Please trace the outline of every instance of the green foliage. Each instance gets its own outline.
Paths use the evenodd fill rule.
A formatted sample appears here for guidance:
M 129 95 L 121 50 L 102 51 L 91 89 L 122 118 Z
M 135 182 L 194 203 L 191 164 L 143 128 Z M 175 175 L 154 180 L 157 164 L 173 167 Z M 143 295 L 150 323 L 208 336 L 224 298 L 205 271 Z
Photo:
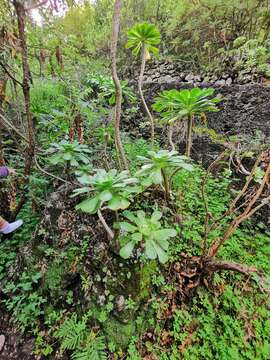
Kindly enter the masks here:
M 254 299 L 245 295 L 239 296 L 242 290 L 231 285 L 227 285 L 222 294 L 212 301 L 209 295 L 205 291 L 201 291 L 191 305 L 192 312 L 184 310 L 176 310 L 174 314 L 172 333 L 174 344 L 172 347 L 172 352 L 176 357 L 177 351 L 177 347 L 184 343 L 187 338 L 191 338 L 188 346 L 183 347 L 182 359 L 211 359 L 215 358 L 224 359 L 267 359 L 267 354 L 270 345 L 268 340 L 257 325 L 253 315 L 256 307 Z M 261 317 L 266 318 L 267 314 L 263 309 L 259 307 L 258 311 L 261 312 Z M 217 275 L 216 279 L 222 287 L 224 280 Z M 267 319 L 266 321 L 265 334 L 269 333 L 269 325 Z M 183 332 L 182 329 L 188 329 Z
M 78 167 L 81 164 L 89 164 L 90 160 L 89 160 L 88 156 L 91 152 L 87 146 L 78 142 L 79 141 L 69 142 L 64 140 L 59 143 L 55 143 L 51 144 L 51 148 L 46 152 L 49 154 L 54 154 L 49 157 L 49 161 L 54 165 L 61 164 L 65 164 L 67 163 L 74 167 Z
M 89 175 L 93 172 L 93 169 L 92 164 L 85 164 L 80 166 L 75 170 L 75 174 L 77 177 L 79 182 L 83 184 L 87 183 L 88 179 L 89 179 Z
M 194 88 L 190 90 L 172 90 L 164 91 L 157 97 L 153 107 L 154 110 L 161 113 L 162 116 L 167 122 L 172 123 L 179 120 L 192 116 L 196 114 L 201 114 L 207 112 L 215 112 L 219 111 L 216 105 L 222 100 L 218 97 L 209 99 L 210 96 L 212 96 L 215 90 L 211 88 Z
M 31 89 L 31 108 L 33 115 L 38 117 L 40 119 L 47 114 L 50 118 L 54 112 L 59 111 L 59 112 L 64 111 L 68 103 L 67 98 L 65 95 L 65 87 L 61 82 L 57 81 L 50 81 L 42 80 L 37 82 Z
M 132 53 L 136 56 L 138 56 L 143 48 L 145 49 L 146 53 L 146 58 L 149 58 L 151 53 L 157 56 L 158 52 L 158 48 L 156 47 L 160 42 L 160 33 L 155 25 L 146 23 L 137 24 L 132 28 L 128 31 L 128 40 L 126 46 L 128 49 L 132 48 Z
M 36 272 L 31 275 L 23 271 L 19 281 L 16 283 L 13 282 L 7 283 L 3 291 L 5 294 L 9 295 L 9 299 L 3 300 L 8 310 L 12 312 L 15 322 L 17 322 L 21 330 L 25 330 L 27 328 L 33 328 L 37 325 L 37 321 L 40 315 L 44 313 L 43 309 L 43 305 L 47 300 L 41 296 L 36 290 L 36 285 L 39 281 L 42 276 L 41 272 Z
M 58 209 L 52 209 L 52 222 L 47 228 L 47 208 L 40 228 L 34 231 L 39 219 L 32 214 L 31 201 L 38 204 L 37 215 L 42 216 L 48 193 L 54 185 L 49 177 L 44 180 L 35 172 L 29 176 L 29 201 L 18 216 L 24 218 L 24 226 L 10 238 L 1 238 L 0 251 L 0 278 L 4 296 L 2 301 L 18 328 L 36 339 L 34 355 L 54 357 L 59 339 L 64 356 L 77 360 L 104 360 L 109 357 L 137 360 L 151 356 L 160 360 L 257 359 L 268 360 L 270 330 L 268 305 L 256 273 L 242 282 L 242 276 L 227 272 L 212 276 L 207 290 L 202 287 L 185 304 L 179 301 L 179 284 L 176 280 L 174 264 L 182 261 L 183 253 L 192 256 L 201 254 L 204 229 L 205 209 L 201 194 L 201 186 L 205 171 L 198 166 L 189 164 L 186 158 L 165 150 L 150 152 L 149 140 L 125 138 L 125 149 L 129 156 L 131 174 L 114 170 L 94 170 L 103 167 L 103 152 L 108 160 L 108 168 L 114 167 L 112 108 L 115 103 L 115 90 L 109 74 L 109 56 L 113 2 L 109 0 L 89 1 L 68 1 L 64 4 L 53 1 L 38 9 L 43 19 L 42 26 L 33 25 L 33 20 L 26 19 L 28 52 L 33 84 L 31 88 L 31 108 L 35 121 L 37 149 L 48 147 L 53 141 L 51 162 L 56 165 L 65 165 L 73 171 L 84 188 L 78 189 L 74 194 L 87 194 L 87 199 L 76 207 L 91 214 L 106 208 L 113 210 L 126 209 L 145 186 L 160 184 L 171 197 L 166 204 L 156 196 L 155 187 L 137 197 L 131 207 L 132 212 L 124 212 L 125 220 L 119 221 L 121 254 L 124 259 L 132 257 L 135 261 L 122 261 L 115 253 L 118 243 L 108 245 L 98 236 L 99 226 L 92 226 L 92 218 L 72 214 L 70 208 L 64 209 L 57 220 Z M 128 53 L 124 49 L 127 29 L 135 23 L 140 23 L 129 30 L 127 46 L 137 57 L 145 47 L 147 57 L 157 54 L 161 36 L 157 28 L 162 29 L 161 57 L 166 60 L 175 59 L 188 71 L 201 69 L 220 72 L 226 69 L 269 75 L 269 42 L 270 20 L 268 0 L 229 0 L 225 3 L 219 0 L 190 1 L 186 0 L 125 0 L 123 6 L 119 44 L 119 65 L 130 67 Z M 257 218 L 255 222 L 245 222 L 235 232 L 219 253 L 222 258 L 254 266 L 267 275 L 270 271 L 269 258 L 269 231 Z M 180 92 L 175 90 L 161 93 L 153 107 L 170 124 L 187 117 L 217 110 L 218 99 L 213 96 L 213 89 L 193 89 Z M 237 187 L 239 179 L 228 179 L 229 170 L 225 169 L 220 175 L 209 176 L 205 190 L 208 201 L 209 221 L 220 216 L 227 210 L 231 195 Z M 21 81 L 21 55 L 16 43 L 12 5 L 5 1 L 0 8 L 2 34 L 12 43 L 4 44 L 0 59 L 12 75 Z M 3 111 L 20 127 L 23 112 L 21 91 L 9 79 Z M 68 133 L 77 111 L 82 114 L 85 139 L 89 147 L 77 143 L 60 142 Z M 122 82 L 125 125 L 141 111 L 137 106 L 129 107 L 136 97 L 126 81 Z M 217 229 L 209 232 L 208 243 L 219 237 L 232 219 L 222 218 Z M 13 143 L 4 136 L 3 149 L 7 163 L 13 162 Z M 62 50 L 64 69 L 60 67 L 55 54 L 56 45 Z M 212 130 L 197 129 L 218 141 L 224 140 Z M 159 267 L 157 260 L 143 262 L 138 257 L 142 254 L 144 259 L 158 259 L 160 263 L 169 262 L 169 267 Z M 118 312 L 118 297 L 123 294 L 125 310 Z M 78 315 L 90 307 L 94 312 L 84 316 Z M 263 173 L 256 171 L 255 180 L 260 183 Z M 54 16 L 57 10 L 50 7 L 53 2 L 58 7 L 60 16 Z M 160 212 L 152 210 L 157 206 L 162 207 L 162 222 Z M 19 189 L 17 198 L 26 191 L 26 187 Z M 63 323 L 71 308 L 74 314 Z M 106 336 L 107 345 L 97 331 Z M 85 242 L 85 231 L 91 233 Z M 33 236 L 34 240 L 21 249 Z M 15 162 L 22 163 L 21 155 Z M 139 162 L 143 167 L 137 172 Z M 13 117 L 18 114 L 18 123 Z
M 142 210 L 136 212 L 136 216 L 133 212 L 126 211 L 122 214 L 131 222 L 120 222 L 119 226 L 122 231 L 129 234 L 124 237 L 126 244 L 120 249 L 120 255 L 125 259 L 129 258 L 131 255 L 135 246 L 143 241 L 145 249 L 144 252 L 148 259 L 154 259 L 158 258 L 161 263 L 165 263 L 168 259 L 166 252 L 168 250 L 169 244 L 168 239 L 176 236 L 176 231 L 171 228 L 163 228 L 159 220 L 162 218 L 162 213 L 158 211 L 154 211 L 151 217 L 149 219 Z
M 86 360 L 90 359 L 97 360 L 107 360 L 107 356 L 104 350 L 105 348 L 104 338 L 100 336 L 95 336 L 97 335 L 92 332 L 91 332 L 87 340 L 85 345 L 82 349 L 78 350 L 72 354 L 72 360 Z
M 104 360 L 107 358 L 104 350 L 105 346 L 103 337 L 97 336 L 92 330 L 88 336 L 87 324 L 88 314 L 86 314 L 82 319 L 78 321 L 77 314 L 73 314 L 70 318 L 66 319 L 65 321 L 55 333 L 55 337 L 61 339 L 61 350 L 72 350 L 73 352 L 71 358 L 75 360 L 85 360 L 89 359 L 98 360 Z
M 115 105 L 115 88 L 114 83 L 111 77 L 109 77 L 102 75 L 92 75 L 86 82 L 87 86 L 91 88 L 91 93 L 94 95 L 98 96 L 99 99 L 106 98 L 104 99 L 109 101 L 109 105 Z M 123 96 L 122 100 L 124 103 L 125 99 L 132 103 L 136 102 L 136 97 L 134 93 L 130 87 L 129 88 L 128 83 L 125 79 L 120 82 L 121 83 L 122 93 Z
M 128 171 L 123 171 L 119 173 L 117 170 L 113 169 L 107 172 L 103 169 L 98 169 L 94 176 L 89 176 L 88 179 L 84 179 L 83 184 L 86 185 L 86 184 L 92 186 L 80 188 L 74 191 L 74 196 L 86 193 L 91 193 L 92 191 L 96 194 L 88 198 L 76 206 L 76 208 L 88 213 L 92 214 L 96 213 L 106 202 L 108 208 L 114 211 L 121 209 L 126 209 L 130 204 L 130 196 L 139 191 L 138 187 L 133 186 L 139 181 L 135 178 L 130 178 Z
M 61 349 L 64 350 L 74 350 L 80 346 L 85 337 L 86 329 L 86 324 L 87 320 L 88 319 L 84 318 L 80 321 L 78 320 L 77 315 L 78 314 L 74 314 L 69 318 L 65 320 L 65 321 L 58 330 L 54 334 L 56 338 L 60 338 L 62 340 L 61 343 Z
M 168 176 L 168 170 L 175 169 L 184 169 L 192 172 L 192 165 L 187 163 L 187 157 L 178 155 L 178 151 L 159 150 L 158 152 L 148 151 L 148 157 L 142 156 L 138 156 L 138 159 L 143 162 L 141 169 L 137 172 L 137 176 L 143 177 L 143 183 L 145 186 L 149 186 L 153 184 L 162 184 L 164 181 L 164 173 Z
M 245 38 L 239 38 L 234 41 L 234 48 L 228 53 L 228 57 L 233 57 L 233 56 L 237 59 L 234 66 L 236 70 L 243 70 L 249 72 L 256 72 L 266 76 L 270 76 L 270 71 L 268 63 L 270 59 L 270 44 L 269 40 L 263 42 L 258 39 L 251 39 L 247 41 Z
M 47 343 L 46 339 L 44 339 L 44 334 L 41 332 L 39 332 L 36 337 L 35 342 L 35 348 L 33 352 L 33 354 L 38 355 L 48 356 L 48 355 L 52 354 L 53 350 L 52 346 Z

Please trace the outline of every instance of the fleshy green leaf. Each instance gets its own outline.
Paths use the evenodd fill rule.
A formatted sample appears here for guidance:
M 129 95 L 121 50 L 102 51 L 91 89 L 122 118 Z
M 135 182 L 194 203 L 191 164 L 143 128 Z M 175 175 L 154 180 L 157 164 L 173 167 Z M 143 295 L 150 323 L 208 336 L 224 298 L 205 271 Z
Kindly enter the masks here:
M 158 230 L 153 233 L 153 235 L 157 240 L 161 240 L 165 239 L 165 240 L 171 237 L 175 237 L 177 233 L 174 229 L 160 229 L 162 230 Z
M 96 213 L 99 207 L 101 202 L 100 201 L 98 197 L 94 197 L 90 199 L 87 199 L 81 202 L 81 203 L 76 206 L 76 210 L 80 209 L 81 210 L 84 212 L 92 214 Z
M 130 203 L 127 199 L 120 196 L 113 196 L 113 197 L 108 203 L 108 208 L 114 211 L 117 210 L 122 209 L 126 209 L 130 204 Z
M 148 240 L 147 242 L 146 240 L 145 247 L 145 253 L 147 257 L 147 258 L 152 259 L 156 259 L 157 257 L 157 253 L 155 249 L 154 242 L 152 240 Z
M 119 224 L 121 229 L 128 232 L 132 232 L 136 231 L 136 227 L 127 222 L 120 222 Z
M 104 202 L 108 201 L 112 199 L 112 193 L 110 191 L 106 190 L 102 192 L 101 192 L 98 197 L 99 197 L 99 199 L 103 202 Z
M 120 249 L 120 256 L 125 259 L 129 258 L 131 255 L 133 251 L 135 244 L 135 242 L 133 241 L 129 241 L 131 242 L 128 242 L 125 246 Z

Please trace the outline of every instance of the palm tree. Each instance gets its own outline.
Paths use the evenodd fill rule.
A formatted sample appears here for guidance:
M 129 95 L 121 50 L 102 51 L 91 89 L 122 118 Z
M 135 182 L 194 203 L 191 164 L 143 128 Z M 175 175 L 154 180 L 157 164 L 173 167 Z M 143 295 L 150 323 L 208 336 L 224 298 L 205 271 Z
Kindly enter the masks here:
M 138 81 L 138 88 L 142 103 L 149 118 L 151 126 L 151 139 L 152 145 L 154 140 L 154 120 L 152 115 L 146 103 L 142 90 L 143 81 L 143 77 L 145 69 L 146 61 L 151 58 L 151 53 L 155 55 L 158 53 L 158 48 L 155 46 L 158 45 L 160 41 L 160 33 L 156 26 L 152 24 L 146 23 L 136 25 L 128 31 L 128 40 L 126 46 L 128 48 L 132 48 L 132 52 L 136 57 L 141 53 L 141 64 L 140 73 Z
M 192 145 L 192 133 L 194 125 L 194 116 L 198 114 L 203 114 L 206 112 L 216 112 L 220 110 L 215 105 L 221 101 L 221 99 L 216 97 L 211 99 L 208 97 L 213 95 L 215 89 L 209 88 L 202 89 L 198 88 L 194 88 L 190 90 L 174 90 L 164 91 L 157 97 L 153 107 L 154 110 L 160 113 L 164 119 L 169 123 L 169 132 L 171 135 L 171 127 L 174 122 L 184 119 L 187 119 L 188 125 L 186 139 L 186 156 L 190 157 Z

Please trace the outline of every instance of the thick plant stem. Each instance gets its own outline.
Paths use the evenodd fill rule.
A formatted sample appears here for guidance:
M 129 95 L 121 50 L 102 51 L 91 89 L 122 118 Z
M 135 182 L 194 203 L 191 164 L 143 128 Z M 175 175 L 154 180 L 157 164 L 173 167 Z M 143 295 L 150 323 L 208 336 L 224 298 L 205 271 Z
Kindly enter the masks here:
M 161 169 L 161 173 L 163 178 L 165 193 L 165 198 L 167 202 L 169 201 L 170 197 L 170 186 L 169 181 L 167 175 L 163 169 Z
M 229 270 L 241 273 L 245 275 L 250 275 L 250 274 L 258 272 L 258 270 L 254 267 L 252 267 L 245 265 L 237 263 L 225 261 L 211 260 L 207 262 L 206 263 L 206 267 L 207 271 L 215 272 L 223 270 Z
M 186 142 L 186 156 L 190 158 L 192 145 L 192 140 L 193 122 L 193 115 L 189 115 L 188 118 L 188 126 Z
M 122 90 L 119 78 L 117 72 L 117 46 L 119 31 L 120 20 L 121 10 L 121 0 L 115 0 L 114 6 L 113 21 L 112 31 L 111 50 L 112 73 L 112 77 L 114 82 L 115 88 L 115 95 L 116 101 L 114 118 L 115 132 L 115 142 L 116 150 L 120 168 L 128 169 L 128 164 L 127 160 L 121 140 L 120 127 L 121 112 L 122 94 Z
M 175 151 L 175 145 L 173 141 L 173 126 L 171 125 L 169 125 L 168 130 L 168 140 L 171 147 L 171 150 L 174 151 Z
M 141 64 L 140 73 L 138 81 L 138 88 L 139 94 L 145 110 L 148 116 L 150 121 L 151 131 L 151 143 L 153 147 L 154 141 L 154 137 L 155 133 L 154 128 L 154 119 L 146 103 L 143 93 L 142 89 L 144 72 L 145 71 L 146 59 L 146 50 L 144 44 L 142 47 L 141 62 Z
M 108 235 L 111 241 L 114 237 L 114 233 L 110 228 L 106 222 L 106 221 L 103 216 L 100 210 L 97 211 L 97 212 L 99 219 L 101 222 Z

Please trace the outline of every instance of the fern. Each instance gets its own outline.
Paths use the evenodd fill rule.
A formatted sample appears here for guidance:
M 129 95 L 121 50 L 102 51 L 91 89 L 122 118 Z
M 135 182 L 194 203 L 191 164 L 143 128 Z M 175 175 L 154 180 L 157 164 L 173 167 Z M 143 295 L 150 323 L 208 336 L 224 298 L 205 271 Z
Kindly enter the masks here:
M 62 340 L 61 345 L 61 349 L 64 350 L 74 350 L 79 347 L 82 342 L 85 338 L 86 332 L 86 319 L 81 320 L 83 321 L 78 321 L 77 316 L 77 314 L 74 314 L 62 324 L 60 328 L 54 334 L 56 338 L 60 338 Z
M 76 351 L 72 354 L 72 360 L 107 360 L 107 356 L 104 350 L 105 348 L 104 337 L 98 336 L 100 337 L 98 337 L 92 332 L 89 337 L 85 346 L 82 348 Z

